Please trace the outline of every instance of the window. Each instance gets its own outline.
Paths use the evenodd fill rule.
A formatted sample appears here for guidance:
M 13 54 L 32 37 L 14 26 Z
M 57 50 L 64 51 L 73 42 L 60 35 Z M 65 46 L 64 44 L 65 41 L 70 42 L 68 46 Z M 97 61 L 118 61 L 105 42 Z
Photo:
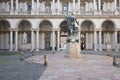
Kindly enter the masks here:
M 68 11 L 68 6 L 67 5 L 63 5 L 63 11 Z

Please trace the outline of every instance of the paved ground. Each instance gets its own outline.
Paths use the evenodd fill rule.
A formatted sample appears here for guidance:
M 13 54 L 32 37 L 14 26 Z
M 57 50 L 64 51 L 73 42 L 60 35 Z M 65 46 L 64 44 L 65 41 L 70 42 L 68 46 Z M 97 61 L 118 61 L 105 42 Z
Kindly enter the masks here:
M 42 76 L 42 75 L 46 68 L 46 67 L 42 65 L 44 64 L 40 64 L 32 63 L 24 61 L 20 61 L 20 55 L 19 55 L 13 54 L 15 55 L 1 55 L 0 58 L 0 80 L 39 80 L 40 76 Z M 29 52 L 25 52 L 25 57 L 27 57 L 25 58 L 30 57 L 31 53 Z
M 113 66 L 112 65 L 112 57 L 107 56 L 105 55 L 111 54 L 115 54 L 120 53 L 120 52 L 109 52 L 109 53 L 105 51 L 100 52 L 88 51 L 82 51 L 82 57 L 79 59 L 70 59 L 63 57 L 66 55 L 64 51 L 58 52 L 57 51 L 54 55 L 52 52 L 48 51 L 42 51 L 38 52 L 35 52 L 35 56 L 32 56 L 31 58 L 31 52 L 25 52 L 25 57 L 26 57 L 25 61 L 20 61 L 20 56 L 18 55 L 5 56 L 0 56 L 0 80 L 120 80 L 120 68 Z M 44 54 L 47 54 L 48 56 L 49 62 L 47 67 L 46 68 L 43 64 L 43 58 Z
M 69 59 L 64 57 L 66 54 L 63 52 L 58 52 L 55 54 L 50 54 L 48 55 L 49 59 L 48 67 L 46 69 L 43 74 L 40 78 L 39 80 L 120 80 L 120 68 L 118 68 L 114 66 L 112 66 L 112 57 L 106 56 L 100 56 L 104 54 L 104 55 L 108 53 L 103 52 L 98 55 L 90 55 L 90 53 L 88 55 L 87 51 L 83 51 L 81 52 L 86 52 L 86 54 L 82 54 L 82 57 L 79 59 Z M 26 60 L 33 63 L 43 64 L 43 61 L 42 56 L 34 56 L 29 58 Z M 95 54 L 96 53 L 91 53 L 91 54 Z

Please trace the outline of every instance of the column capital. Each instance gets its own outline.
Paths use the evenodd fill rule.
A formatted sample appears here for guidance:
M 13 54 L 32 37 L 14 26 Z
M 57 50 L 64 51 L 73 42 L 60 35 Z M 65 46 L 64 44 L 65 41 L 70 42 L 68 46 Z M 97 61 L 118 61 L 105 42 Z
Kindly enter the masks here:
M 41 29 L 37 28 L 30 28 L 31 31 L 39 31 Z
M 102 28 L 94 28 L 94 31 L 102 31 Z
M 119 29 L 115 29 L 115 32 L 119 31 L 117 30 Z
M 102 28 L 97 30 L 100 32 L 102 31 Z
M 52 31 L 59 31 L 61 29 L 59 28 L 53 28 Z
M 18 31 L 20 29 L 18 28 L 9 28 L 10 31 Z
M 34 30 L 36 31 L 40 31 L 40 28 L 35 28 Z

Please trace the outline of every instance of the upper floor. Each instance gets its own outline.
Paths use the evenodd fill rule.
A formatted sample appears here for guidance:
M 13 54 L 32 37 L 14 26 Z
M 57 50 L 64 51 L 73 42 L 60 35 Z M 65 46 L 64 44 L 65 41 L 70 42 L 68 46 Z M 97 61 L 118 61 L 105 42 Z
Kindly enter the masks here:
M 91 15 L 108 15 L 106 16 L 111 15 L 109 16 L 113 15 L 117 15 L 116 16 L 120 15 L 120 0 L 0 0 L 0 15 L 64 15 L 69 14 L 82 15 L 86 16 Z

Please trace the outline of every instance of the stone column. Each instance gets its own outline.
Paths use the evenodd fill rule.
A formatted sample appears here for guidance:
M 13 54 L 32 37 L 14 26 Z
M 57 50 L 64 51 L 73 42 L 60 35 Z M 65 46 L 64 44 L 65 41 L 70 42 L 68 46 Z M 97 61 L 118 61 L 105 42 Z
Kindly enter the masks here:
M 101 15 L 101 0 L 99 0 L 98 3 L 99 15 Z
M 34 9 L 34 0 L 32 0 L 32 9 L 31 14 L 34 15 L 35 14 Z
M 86 40 L 85 45 L 86 43 L 86 49 L 88 49 L 88 39 L 89 41 L 88 36 L 88 32 L 84 35 L 86 35 Z
M 118 46 L 117 39 L 118 41 L 117 37 L 118 39 L 117 35 L 117 31 L 114 32 L 115 36 L 114 34 L 115 38 L 115 51 L 118 51 Z
M 102 51 L 102 40 L 101 33 L 101 29 L 99 32 L 99 51 Z
M 42 32 L 41 36 L 42 34 L 42 44 L 41 42 L 42 49 L 45 49 L 45 33 Z
M 15 51 L 18 51 L 18 31 L 16 29 L 15 34 Z
M 119 15 L 120 13 L 120 0 L 119 1 Z
M 34 0 L 32 0 L 32 12 L 34 9 Z
M 34 31 L 32 29 L 31 34 L 31 51 L 35 50 L 34 49 Z
M 97 34 L 95 29 L 94 32 L 94 51 L 97 51 Z
M 100 12 L 101 10 L 101 0 L 98 0 L 98 6 Z
M 80 14 L 80 0 L 78 0 L 78 6 L 77 4 L 78 10 L 78 14 Z
M 60 11 L 59 13 L 60 9 L 60 0 L 57 0 L 57 13 L 59 16 Z
M 114 11 L 116 11 L 117 5 L 117 1 L 115 0 L 114 1 Z
M 58 30 L 57 33 L 57 49 L 59 52 L 60 48 L 60 30 Z
M 73 13 L 75 16 L 75 0 L 73 0 Z
M 94 10 L 95 11 L 96 7 L 95 9 L 96 5 L 96 0 L 93 0 Z
M 96 0 L 93 1 L 94 9 L 94 15 L 98 14 L 97 13 L 97 9 Z
M 14 11 L 13 6 L 13 0 L 11 0 L 11 9 L 10 14 L 13 15 L 13 9 Z
M 52 34 L 52 49 L 54 52 L 55 48 L 55 31 L 53 29 Z
M 37 8 L 36 12 L 37 11 L 36 13 L 38 16 L 39 12 L 39 0 L 37 0 Z
M 11 0 L 11 11 L 13 11 L 13 0 Z
M 39 51 L 39 30 L 37 30 L 36 33 L 36 43 L 37 41 L 36 46 L 36 51 Z
M 52 0 L 52 13 L 54 16 L 55 12 L 55 0 Z
M 15 14 L 19 13 L 17 12 L 18 10 L 18 0 L 16 0 L 16 9 Z
M 7 50 L 8 42 L 8 38 L 9 40 L 8 35 L 8 33 L 6 33 L 6 45 L 5 46 L 7 47 L 5 47 Z
M 10 51 L 13 51 L 13 31 L 11 29 L 10 34 Z
M 3 49 L 4 42 L 3 44 L 4 40 L 3 37 L 4 39 L 4 35 L 5 34 L 1 33 L 1 49 Z

